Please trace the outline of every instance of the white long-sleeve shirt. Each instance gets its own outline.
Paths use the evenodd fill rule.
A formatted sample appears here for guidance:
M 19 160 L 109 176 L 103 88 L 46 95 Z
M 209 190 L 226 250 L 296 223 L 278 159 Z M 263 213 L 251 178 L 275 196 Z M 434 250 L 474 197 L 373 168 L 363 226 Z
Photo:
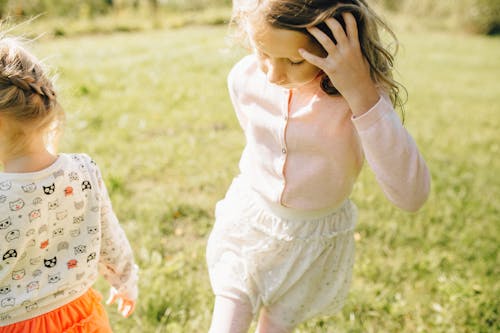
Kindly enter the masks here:
M 251 183 L 254 190 L 269 202 L 301 210 L 312 210 L 338 206 L 350 195 L 353 185 L 359 174 L 365 157 L 388 199 L 400 208 L 411 211 L 418 210 L 426 200 L 430 186 L 430 176 L 424 160 L 418 150 L 414 141 L 401 123 L 389 99 L 384 96 L 366 113 L 358 117 L 353 117 L 346 100 L 340 96 L 329 96 L 320 88 L 320 77 L 297 89 L 289 90 L 268 82 L 264 73 L 259 69 L 255 56 L 251 55 L 244 58 L 234 66 L 228 77 L 229 93 L 239 121 L 246 137 L 246 145 L 240 161 L 241 175 Z
M 81 154 L 60 154 L 52 165 L 41 171 L 29 173 L 0 173 L 0 285 L 0 327 L 46 313 L 72 301 L 86 292 L 101 274 L 117 289 L 132 299 L 137 298 L 137 270 L 130 245 L 112 209 L 111 203 L 98 168 L 88 155 Z

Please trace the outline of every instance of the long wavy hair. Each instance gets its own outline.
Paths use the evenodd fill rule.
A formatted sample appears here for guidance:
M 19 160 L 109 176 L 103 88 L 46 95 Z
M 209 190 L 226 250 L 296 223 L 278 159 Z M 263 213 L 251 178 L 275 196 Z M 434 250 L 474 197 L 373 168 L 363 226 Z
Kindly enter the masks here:
M 403 106 L 404 102 L 402 94 L 406 95 L 406 89 L 393 78 L 394 59 L 398 46 L 398 42 L 394 33 L 382 19 L 370 8 L 365 0 L 344 0 L 340 1 L 332 0 L 235 0 L 231 22 L 231 26 L 236 26 L 237 36 L 247 41 L 248 37 L 245 30 L 249 17 L 256 15 L 274 28 L 293 30 L 303 33 L 310 37 L 314 42 L 320 44 L 306 29 L 314 26 L 320 29 L 335 41 L 334 37 L 324 21 L 332 17 L 339 21 L 345 30 L 345 23 L 341 13 L 351 12 L 357 21 L 359 40 L 362 52 L 369 64 L 371 77 L 382 90 L 389 95 L 394 106 L 400 108 L 404 118 Z M 321 87 L 327 94 L 334 95 L 340 94 L 325 73 L 321 82 Z M 385 30 L 393 42 L 385 46 L 382 42 L 378 30 Z M 394 49 L 391 53 L 389 45 Z
M 7 130 L 10 156 L 22 153 L 34 133 L 42 133 L 46 145 L 54 150 L 64 122 L 64 113 L 58 102 L 52 81 L 39 60 L 25 48 L 22 41 L 16 38 L 0 36 L 0 115 L 10 121 Z

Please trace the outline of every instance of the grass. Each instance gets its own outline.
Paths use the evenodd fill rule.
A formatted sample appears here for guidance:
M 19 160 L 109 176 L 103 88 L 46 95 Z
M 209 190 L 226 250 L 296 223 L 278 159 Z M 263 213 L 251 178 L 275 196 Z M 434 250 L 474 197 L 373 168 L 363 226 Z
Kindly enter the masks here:
M 129 237 L 141 270 L 140 297 L 136 312 L 130 319 L 122 319 L 113 308 L 109 310 L 115 332 L 207 332 L 213 301 L 208 280 L 204 256 L 205 243 L 213 222 L 213 206 L 222 197 L 237 169 L 238 159 L 244 143 L 226 92 L 225 79 L 230 68 L 243 53 L 227 47 L 224 27 L 197 26 L 178 29 L 77 36 L 66 38 L 40 40 L 33 49 L 58 71 L 60 94 L 68 119 L 61 151 L 85 151 L 95 158 L 104 173 L 116 211 Z M 432 194 L 424 209 L 416 214 L 406 214 L 391 206 L 379 189 L 369 168 L 365 168 L 353 192 L 353 199 L 361 209 L 358 227 L 357 259 L 351 293 L 343 311 L 332 317 L 318 318 L 301 325 L 297 332 L 493 332 L 499 330 L 500 291 L 498 249 L 500 205 L 499 154 L 500 100 L 498 74 L 499 39 L 415 29 L 396 30 L 403 45 L 398 64 L 400 78 L 410 91 L 405 124 L 415 138 L 431 169 L 433 180 Z M 96 287 L 107 294 L 107 286 L 101 279 Z

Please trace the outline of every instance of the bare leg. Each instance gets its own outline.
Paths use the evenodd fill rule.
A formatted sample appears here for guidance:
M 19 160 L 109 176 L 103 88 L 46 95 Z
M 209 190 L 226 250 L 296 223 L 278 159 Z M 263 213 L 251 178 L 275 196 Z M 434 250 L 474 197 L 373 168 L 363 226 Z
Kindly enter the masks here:
M 253 317 L 252 312 L 252 308 L 249 302 L 218 296 L 216 296 L 214 308 L 211 325 L 209 333 L 247 333 Z
M 293 327 L 287 327 L 280 324 L 273 322 L 271 318 L 264 308 L 262 310 L 259 317 L 258 326 L 256 332 L 257 333 L 290 333 L 293 331 Z

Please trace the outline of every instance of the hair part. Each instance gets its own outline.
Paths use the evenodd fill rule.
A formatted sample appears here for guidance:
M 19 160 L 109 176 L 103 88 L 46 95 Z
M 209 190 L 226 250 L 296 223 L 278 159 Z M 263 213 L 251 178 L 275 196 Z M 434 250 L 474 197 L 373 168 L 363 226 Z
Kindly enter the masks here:
M 41 62 L 24 47 L 20 39 L 0 36 L 0 115 L 8 121 L 7 138 L 9 146 L 9 154 L 13 155 L 22 153 L 32 139 L 34 134 L 42 134 L 47 146 L 50 137 L 55 138 L 59 136 L 64 120 L 64 113 L 58 102 L 52 81 L 48 76 Z
M 275 28 L 292 30 L 304 33 L 319 45 L 315 38 L 308 32 L 307 28 L 316 27 L 323 31 L 335 42 L 334 36 L 324 21 L 328 18 L 335 18 L 345 30 L 345 24 L 342 13 L 351 12 L 356 19 L 361 50 L 370 65 L 370 74 L 372 79 L 383 91 L 389 95 L 394 106 L 400 108 L 404 117 L 403 101 L 402 94 L 406 97 L 406 90 L 403 85 L 396 81 L 393 77 L 394 58 L 397 51 L 398 42 L 394 33 L 387 25 L 368 5 L 365 0 L 344 0 L 340 1 L 322 0 L 236 0 L 231 22 L 238 27 L 239 35 L 247 39 L 244 27 L 249 18 L 256 17 Z M 324 76 L 320 86 L 327 94 L 334 95 L 339 94 L 338 90 L 334 87 L 327 75 Z M 393 43 L 394 51 L 390 52 L 388 47 L 383 44 L 379 35 L 379 29 L 387 32 Z

